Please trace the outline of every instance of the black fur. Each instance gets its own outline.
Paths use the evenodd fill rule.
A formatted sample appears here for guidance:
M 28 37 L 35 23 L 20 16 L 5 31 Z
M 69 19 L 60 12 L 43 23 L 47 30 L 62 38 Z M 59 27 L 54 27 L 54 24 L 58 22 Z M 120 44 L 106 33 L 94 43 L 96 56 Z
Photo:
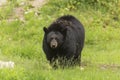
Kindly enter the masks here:
M 80 21 L 73 16 L 69 15 L 64 15 L 66 16 L 63 16 L 59 18 L 55 21 L 47 28 L 44 27 L 44 31 L 45 33 L 43 41 L 43 50 L 45 53 L 48 61 L 49 59 L 50 63 L 52 63 L 57 59 L 59 60 L 57 61 L 61 63 L 59 64 L 65 64 L 69 63 L 70 64 L 74 64 L 79 62 L 80 64 L 81 58 L 81 52 L 83 48 L 84 44 L 85 33 L 83 25 L 80 22 Z M 48 36 L 47 35 L 51 32 L 58 32 L 63 35 L 64 38 L 60 40 L 62 40 L 62 42 L 61 42 L 59 47 L 55 49 L 52 49 L 50 48 L 48 43 L 47 42 L 47 38 Z

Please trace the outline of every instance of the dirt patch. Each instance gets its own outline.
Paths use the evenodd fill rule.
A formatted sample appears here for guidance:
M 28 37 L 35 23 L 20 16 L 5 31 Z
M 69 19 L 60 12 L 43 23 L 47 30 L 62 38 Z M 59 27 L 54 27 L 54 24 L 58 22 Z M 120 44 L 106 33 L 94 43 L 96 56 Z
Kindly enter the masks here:
M 14 19 L 18 19 L 22 21 L 25 21 L 24 17 L 24 13 L 25 14 L 28 12 L 33 10 L 36 11 L 35 13 L 36 15 L 37 9 L 40 8 L 45 2 L 45 0 L 29 0 L 31 1 L 21 2 L 19 5 L 19 6 L 13 9 L 13 13 L 8 20 L 10 22 L 16 20 Z M 26 10 L 24 10 L 24 6 L 27 6 L 25 5 L 29 5 L 32 7 L 30 9 Z
M 120 64 L 105 64 L 93 63 L 89 61 L 84 61 L 81 63 L 81 67 L 84 67 L 82 68 L 87 67 L 96 67 L 102 70 L 110 70 L 108 69 L 112 70 L 116 70 L 120 69 Z
M 30 1 L 30 4 L 35 8 L 36 8 L 40 7 L 44 4 L 45 0 L 32 0 L 34 1 Z
M 0 0 L 0 6 L 4 5 L 5 3 L 6 5 L 7 0 Z
M 101 63 L 100 68 L 104 70 L 107 69 L 120 69 L 120 65 L 114 64 L 102 64 Z
M 22 22 L 24 19 L 24 15 L 23 17 L 24 13 L 24 9 L 21 7 L 17 7 L 19 8 L 15 8 L 13 14 L 14 12 L 14 15 L 20 19 Z

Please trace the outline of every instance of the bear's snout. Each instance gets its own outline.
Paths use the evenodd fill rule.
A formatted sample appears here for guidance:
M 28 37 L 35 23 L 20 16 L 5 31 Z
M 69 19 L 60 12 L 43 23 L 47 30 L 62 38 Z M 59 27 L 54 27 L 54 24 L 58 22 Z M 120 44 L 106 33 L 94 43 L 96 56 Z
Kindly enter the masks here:
M 50 44 L 50 47 L 54 49 L 57 48 L 58 44 L 56 40 L 54 39 L 53 39 Z

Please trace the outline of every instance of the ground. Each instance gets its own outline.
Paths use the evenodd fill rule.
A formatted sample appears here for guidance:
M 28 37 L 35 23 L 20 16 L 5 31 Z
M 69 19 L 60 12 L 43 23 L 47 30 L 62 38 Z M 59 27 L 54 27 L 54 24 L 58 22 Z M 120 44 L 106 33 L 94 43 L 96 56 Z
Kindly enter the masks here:
M 36 11 L 36 15 L 37 13 L 37 9 L 40 8 L 44 3 L 45 5 L 45 1 L 43 0 L 32 0 L 28 1 L 23 1 L 18 5 L 20 6 L 13 9 L 13 13 L 8 20 L 8 21 L 12 21 L 15 19 L 13 18 L 17 18 L 16 17 L 22 21 L 24 21 L 24 14 L 30 11 L 32 10 L 30 9 L 26 11 L 25 11 L 23 6 L 27 4 L 29 4 L 32 8 L 33 9 Z M 6 5 L 7 1 L 5 0 L 0 0 L 0 6 L 3 7 Z
M 12 69 L 0 69 L 0 79 L 3 80 L 57 80 L 110 80 L 120 80 L 120 36 L 120 15 L 119 17 L 120 11 L 120 0 L 115 1 L 115 0 L 108 1 L 108 0 L 101 1 L 99 0 L 94 4 L 89 0 L 82 0 L 82 2 L 78 3 L 75 2 L 78 0 L 50 0 L 43 5 L 42 6 L 42 7 L 35 8 L 29 4 L 29 1 L 34 1 L 32 0 L 10 0 L 10 3 L 5 3 L 8 5 L 2 5 L 2 8 L 0 5 L 0 60 L 6 61 L 10 60 L 15 62 L 15 67 Z M 85 28 L 86 33 L 85 44 L 82 54 L 82 65 L 81 67 L 77 66 L 71 68 L 59 69 L 55 70 L 51 68 L 46 59 L 43 50 L 42 52 L 42 47 L 43 31 L 43 27 L 47 27 L 50 23 L 56 19 L 56 18 L 66 14 L 70 14 L 73 15 L 79 19 L 83 24 Z M 23 16 L 23 21 L 18 17 L 14 16 L 15 12 L 13 11 L 18 8 Z M 23 6 L 23 2 L 28 3 L 24 5 Z

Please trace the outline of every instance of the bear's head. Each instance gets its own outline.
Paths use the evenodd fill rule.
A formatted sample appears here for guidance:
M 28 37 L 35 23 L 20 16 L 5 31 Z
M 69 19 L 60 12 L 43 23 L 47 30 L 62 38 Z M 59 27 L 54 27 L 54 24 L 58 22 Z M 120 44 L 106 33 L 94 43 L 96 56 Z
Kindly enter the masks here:
M 43 29 L 45 33 L 46 39 L 46 41 L 48 45 L 51 49 L 58 49 L 63 43 L 65 39 L 66 35 L 67 29 L 59 30 L 49 30 L 49 28 L 44 27 Z

